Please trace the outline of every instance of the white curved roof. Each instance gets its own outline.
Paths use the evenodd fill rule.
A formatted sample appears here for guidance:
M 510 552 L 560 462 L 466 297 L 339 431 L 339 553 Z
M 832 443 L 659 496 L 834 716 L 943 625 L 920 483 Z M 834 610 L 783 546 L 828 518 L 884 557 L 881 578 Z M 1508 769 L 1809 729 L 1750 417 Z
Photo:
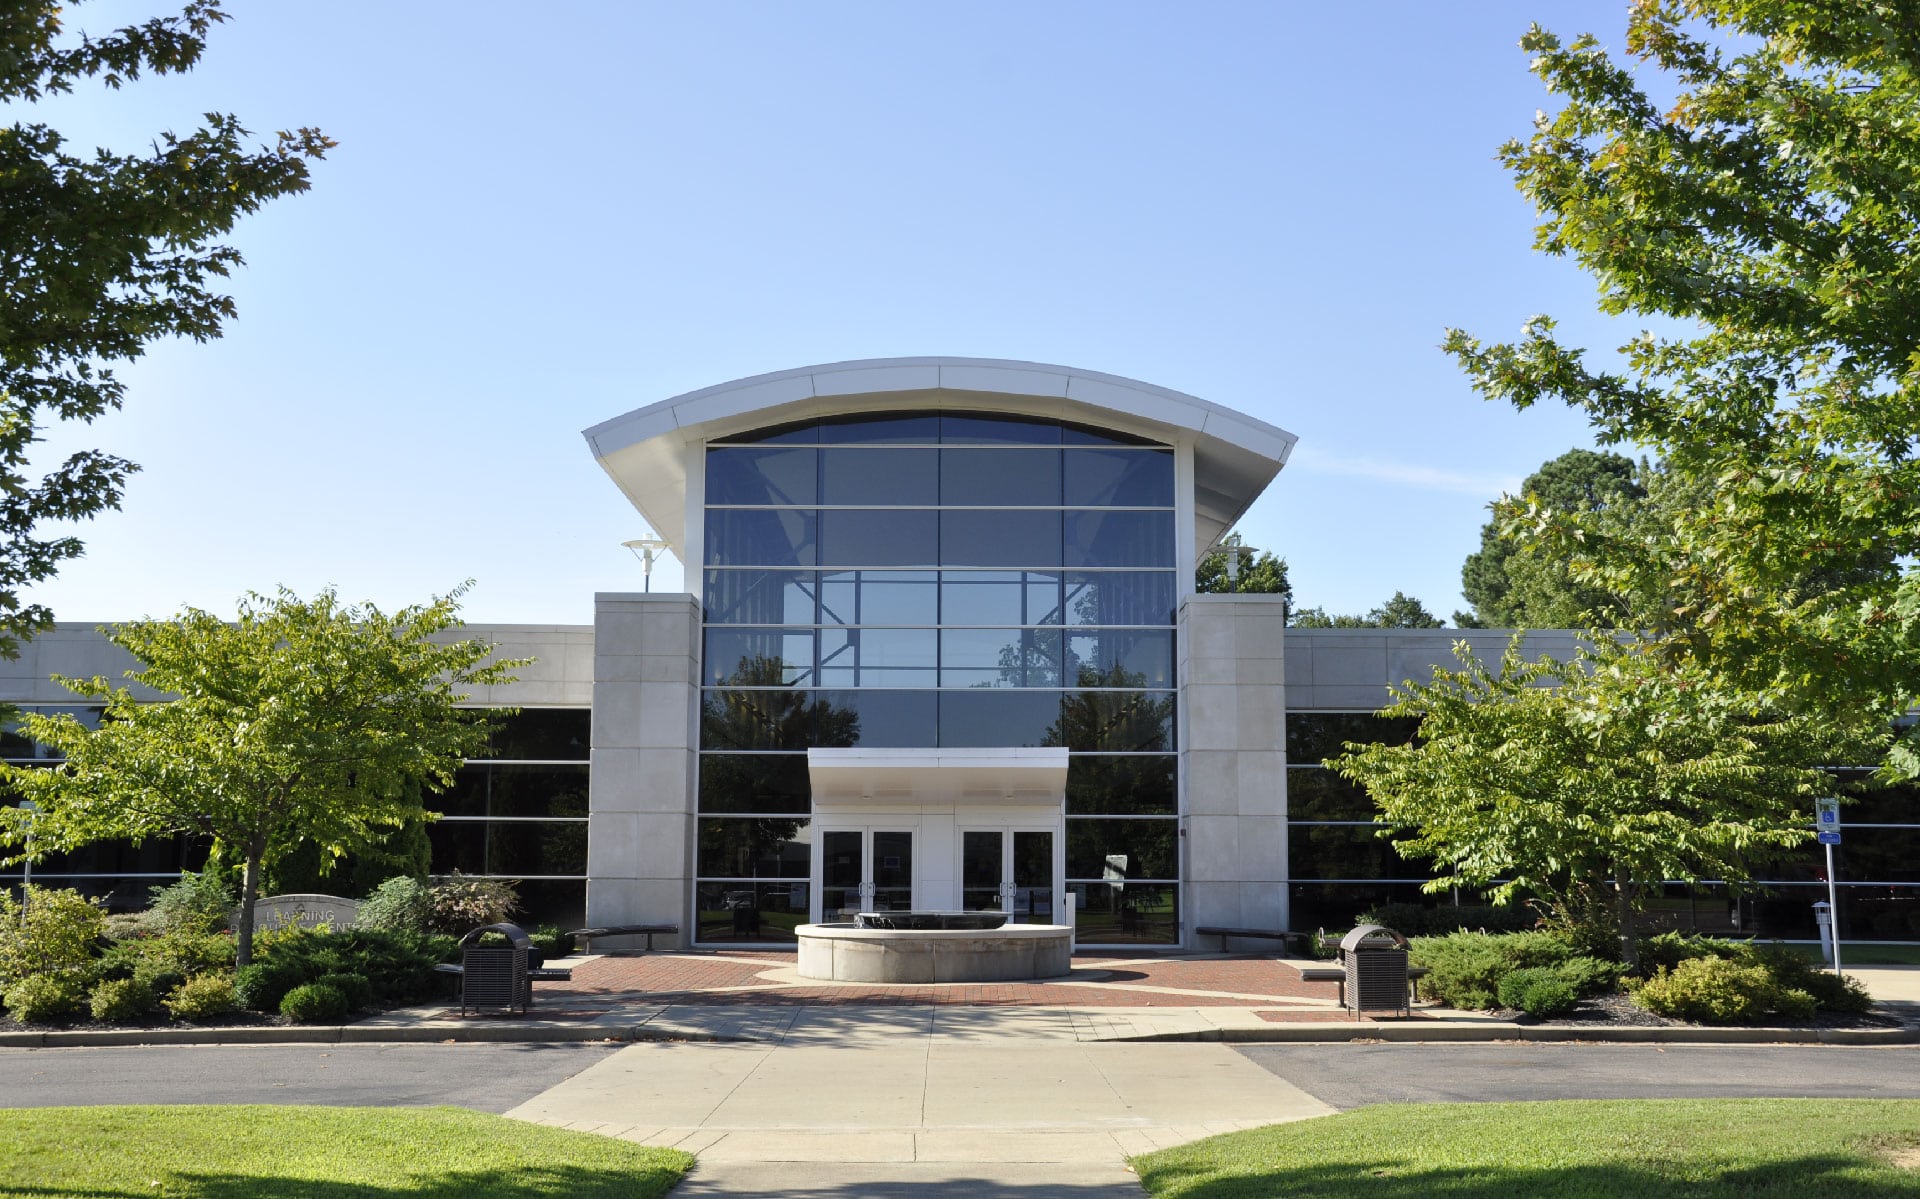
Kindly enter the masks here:
M 861 360 L 798 368 L 728 382 L 641 407 L 583 431 L 596 459 L 659 535 L 684 559 L 689 447 L 766 426 L 826 416 L 870 411 L 939 408 L 1055 417 L 1194 448 L 1195 550 L 1202 554 L 1237 521 L 1284 464 L 1297 438 L 1273 425 L 1187 394 L 1126 378 L 1061 366 L 1008 360 L 930 357 Z

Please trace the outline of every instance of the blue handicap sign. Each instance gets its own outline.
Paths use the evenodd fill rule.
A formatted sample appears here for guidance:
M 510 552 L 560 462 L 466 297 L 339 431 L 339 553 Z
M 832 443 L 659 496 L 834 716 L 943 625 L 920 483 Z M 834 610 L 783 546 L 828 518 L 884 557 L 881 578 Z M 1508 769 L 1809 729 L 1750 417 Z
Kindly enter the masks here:
M 1841 844 L 1841 835 L 1839 831 L 1830 831 L 1822 830 L 1817 832 L 1817 842 L 1824 845 L 1836 845 Z

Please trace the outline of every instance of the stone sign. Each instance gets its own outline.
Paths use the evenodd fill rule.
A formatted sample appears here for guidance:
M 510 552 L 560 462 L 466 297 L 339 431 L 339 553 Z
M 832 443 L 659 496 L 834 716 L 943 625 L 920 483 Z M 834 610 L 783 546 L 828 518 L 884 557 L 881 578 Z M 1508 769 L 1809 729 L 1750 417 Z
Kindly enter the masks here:
M 308 928 L 324 925 L 341 928 L 353 925 L 357 919 L 359 903 L 353 899 L 321 894 L 287 894 L 257 899 L 255 906 L 256 928 L 272 928 L 292 924 Z

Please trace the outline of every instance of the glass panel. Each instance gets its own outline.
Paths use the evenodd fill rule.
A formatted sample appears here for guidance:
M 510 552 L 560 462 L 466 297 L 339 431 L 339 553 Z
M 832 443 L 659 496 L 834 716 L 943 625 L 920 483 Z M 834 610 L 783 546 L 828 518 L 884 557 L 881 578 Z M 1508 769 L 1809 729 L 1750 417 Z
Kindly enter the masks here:
M 468 765 L 457 769 L 453 784 L 445 790 L 425 797 L 422 804 L 428 810 L 454 816 L 486 816 L 489 785 L 489 768 L 484 765 Z
M 1067 445 L 1130 446 L 1144 446 L 1162 448 L 1161 443 L 1112 430 L 1063 422 L 1061 426 L 1061 441 Z
M 0 755 L 11 760 L 59 760 L 59 751 L 50 746 L 34 743 L 16 730 L 17 726 L 9 721 L 4 734 L 0 734 Z M 87 728 L 98 728 L 103 710 L 97 707 L 66 705 L 22 705 L 22 712 L 45 716 L 70 715 Z
M 885 691 L 865 692 L 833 691 L 817 693 L 822 702 L 823 716 L 836 739 L 816 741 L 821 745 L 856 745 L 887 748 L 933 747 L 937 745 L 936 734 L 937 693 L 932 691 Z
M 585 764 L 556 766 L 489 764 L 489 814 L 493 816 L 532 817 L 557 816 L 582 817 L 588 814 L 589 767 Z
M 792 943 L 795 939 L 794 928 L 808 919 L 809 884 L 805 881 L 769 882 L 701 882 L 697 889 L 698 924 L 697 937 L 703 942 Z
M 1074 754 L 1069 761 L 1065 799 L 1067 813 L 1078 815 L 1174 815 L 1177 811 L 1176 758 L 1172 756 L 1107 756 Z
M 706 503 L 711 504 L 740 504 L 806 508 L 817 503 L 817 451 L 810 448 L 713 448 L 706 453 Z
M 1157 885 L 1128 883 L 1121 885 L 1088 882 L 1071 884 L 1069 891 L 1075 893 L 1078 907 L 1076 940 L 1081 943 L 1104 944 L 1167 944 L 1177 942 L 1179 921 L 1178 888 L 1170 884 Z
M 1104 629 L 1093 633 L 1076 633 L 1068 641 L 1067 676 L 1083 682 L 1091 675 L 1105 686 L 1170 687 L 1174 684 L 1173 635 L 1171 630 Z
M 1174 565 L 1174 528 L 1172 512 L 1115 511 L 1111 512 L 1070 512 L 1066 514 L 1065 566 L 1073 567 L 1166 567 Z
M 820 503 L 830 505 L 932 505 L 940 502 L 940 452 L 934 449 L 856 448 L 822 450 Z
M 1012 849 L 1013 862 L 1012 871 L 1015 890 L 1013 921 L 1026 923 L 1050 923 L 1053 919 L 1053 834 L 1049 831 L 1014 831 Z
M 572 881 L 553 879 L 527 879 L 521 881 L 517 889 L 521 899 L 521 911 L 514 919 L 524 922 L 523 927 L 535 927 L 540 924 L 552 924 L 561 929 L 578 928 L 585 924 L 585 880 Z
M 780 813 L 807 814 L 812 803 L 807 758 L 800 754 L 725 754 L 709 753 L 701 755 L 698 800 L 699 811 L 715 813 Z
M 555 823 L 514 821 L 487 824 L 487 873 L 511 876 L 544 875 L 583 875 L 586 869 L 588 827 L 585 823 L 574 821 Z
M 939 435 L 938 416 L 930 414 L 910 414 L 906 415 L 877 415 L 837 418 L 820 422 L 820 441 L 824 444 L 838 444 L 907 443 L 931 445 L 937 443 Z
M 1324 928 L 1330 930 L 1346 930 L 1359 923 L 1361 915 L 1389 903 L 1421 905 L 1431 905 L 1436 897 L 1422 892 L 1419 882 L 1350 884 L 1296 883 L 1289 886 L 1291 922 L 1296 929 Z M 1400 877 L 1425 878 L 1424 871 L 1410 870 Z
M 828 510 L 820 514 L 820 560 L 823 565 L 839 567 L 870 566 L 937 566 L 939 514 L 933 511 L 865 510 Z
M 958 566 L 1046 568 L 1060 565 L 1061 559 L 1061 514 L 1057 511 L 947 511 L 940 512 L 941 557 L 943 565 Z
M 1175 620 L 1176 573 L 1169 571 L 1102 571 L 1098 572 L 1067 572 L 1066 577 L 1066 599 L 1064 607 L 1067 623 L 1078 626 L 1099 625 L 1172 625 Z
M 873 895 L 872 910 L 878 912 L 911 910 L 913 906 L 912 883 L 913 832 L 903 830 L 877 830 L 872 833 L 873 855 L 872 867 Z
M 1289 713 L 1286 717 L 1286 745 L 1289 764 L 1300 766 L 1321 764 L 1327 757 L 1341 754 L 1344 742 L 1373 742 L 1396 745 L 1408 744 L 1418 729 L 1418 718 L 1381 717 L 1370 713 Z
M 1287 771 L 1287 809 L 1290 819 L 1302 821 L 1372 821 L 1378 817 L 1378 810 L 1364 788 L 1349 782 L 1330 771 L 1319 767 L 1289 767 Z
M 427 830 L 430 847 L 430 872 L 437 875 L 460 873 L 481 875 L 486 873 L 486 838 L 487 822 L 442 820 L 428 825 Z
M 1058 445 L 1061 437 L 1059 423 L 1050 420 L 1001 415 L 966 415 L 949 413 L 940 417 L 941 440 L 944 444 L 1015 445 Z
M 838 916 L 858 912 L 860 907 L 859 887 L 863 879 L 862 844 L 863 832 L 856 830 L 825 830 L 822 835 L 822 913 L 824 919 L 831 920 Z
M 811 444 L 818 441 L 818 423 L 815 419 L 772 426 L 745 433 L 728 436 L 722 440 L 729 443 L 776 444 Z
M 1003 833 L 999 830 L 964 830 L 962 836 L 962 911 L 998 911 L 1003 907 L 1000 891 L 1003 861 Z
M 523 709 L 510 715 L 493 714 L 490 741 L 494 758 L 509 760 L 587 760 L 590 754 L 591 734 L 591 709 L 557 709 Z
M 759 817 L 703 817 L 698 820 L 697 874 L 709 877 L 806 879 L 809 874 L 812 831 L 805 818 Z
M 706 564 L 710 566 L 744 566 L 785 567 L 812 566 L 816 560 L 816 514 L 809 510 L 708 509 L 705 541 Z
M 975 691 L 946 691 L 940 693 L 939 717 L 939 745 L 945 747 L 1028 747 L 1060 744 L 1055 738 L 1061 710 L 1061 695 L 1056 692 L 986 689 Z
M 850 712 L 835 707 L 820 693 L 791 690 L 709 690 L 703 698 L 701 748 L 725 750 L 779 750 L 802 751 L 812 746 L 847 746 L 853 744 L 858 721 Z
M 1178 819 L 1107 819 L 1069 818 L 1066 822 L 1066 872 L 1069 877 L 1079 879 L 1100 879 L 1110 882 L 1138 879 L 1174 880 L 1178 878 Z
M 705 621 L 714 624 L 812 624 L 815 620 L 815 574 L 810 571 L 736 570 L 705 571 L 704 599 Z
M 1117 692 L 1083 691 L 1064 696 L 1056 727 L 1044 745 L 1064 745 L 1071 750 L 1121 752 L 1169 752 L 1175 749 L 1175 700 L 1172 692 Z
M 707 685 L 738 686 L 809 686 L 813 680 L 814 658 L 814 633 L 810 630 L 755 629 L 711 627 L 705 633 L 704 680 Z
M 840 571 L 825 573 L 820 618 L 822 624 L 867 624 L 931 626 L 938 623 L 938 596 L 935 573 L 931 571 Z
M 1061 502 L 1060 452 L 1040 449 L 954 449 L 940 451 L 939 472 L 940 476 L 939 503 L 946 505 L 1016 506 L 1035 505 L 1059 506 Z
M 937 631 L 931 629 L 858 628 L 829 628 L 821 630 L 821 685 L 832 687 L 930 687 L 936 685 Z
M 940 573 L 940 601 L 941 623 L 952 625 L 1044 625 L 1060 623 L 1060 576 L 1054 572 L 981 570 L 975 571 L 945 571 Z
M 1372 825 L 1290 823 L 1288 829 L 1288 877 L 1298 879 L 1363 879 L 1426 878 L 1430 873 L 1426 862 L 1404 860 L 1392 847 L 1391 839 L 1381 836 L 1382 830 Z M 1397 840 L 1413 835 L 1409 832 L 1402 832 Z
M 1174 503 L 1174 458 L 1170 451 L 1071 449 L 1064 452 L 1064 503 L 1069 506 L 1090 507 L 1172 507 Z
M 1061 636 L 1057 631 L 1026 629 L 948 629 L 941 630 L 941 685 L 945 687 L 1059 687 L 1061 678 Z

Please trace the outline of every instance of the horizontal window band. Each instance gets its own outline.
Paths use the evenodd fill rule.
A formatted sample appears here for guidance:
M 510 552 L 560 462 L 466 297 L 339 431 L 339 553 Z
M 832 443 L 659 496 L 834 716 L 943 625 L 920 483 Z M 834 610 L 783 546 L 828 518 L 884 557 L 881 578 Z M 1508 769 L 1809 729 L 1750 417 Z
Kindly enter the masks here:
M 478 816 L 442 814 L 435 824 L 470 823 L 493 824 L 586 824 L 590 817 L 582 816 Z

